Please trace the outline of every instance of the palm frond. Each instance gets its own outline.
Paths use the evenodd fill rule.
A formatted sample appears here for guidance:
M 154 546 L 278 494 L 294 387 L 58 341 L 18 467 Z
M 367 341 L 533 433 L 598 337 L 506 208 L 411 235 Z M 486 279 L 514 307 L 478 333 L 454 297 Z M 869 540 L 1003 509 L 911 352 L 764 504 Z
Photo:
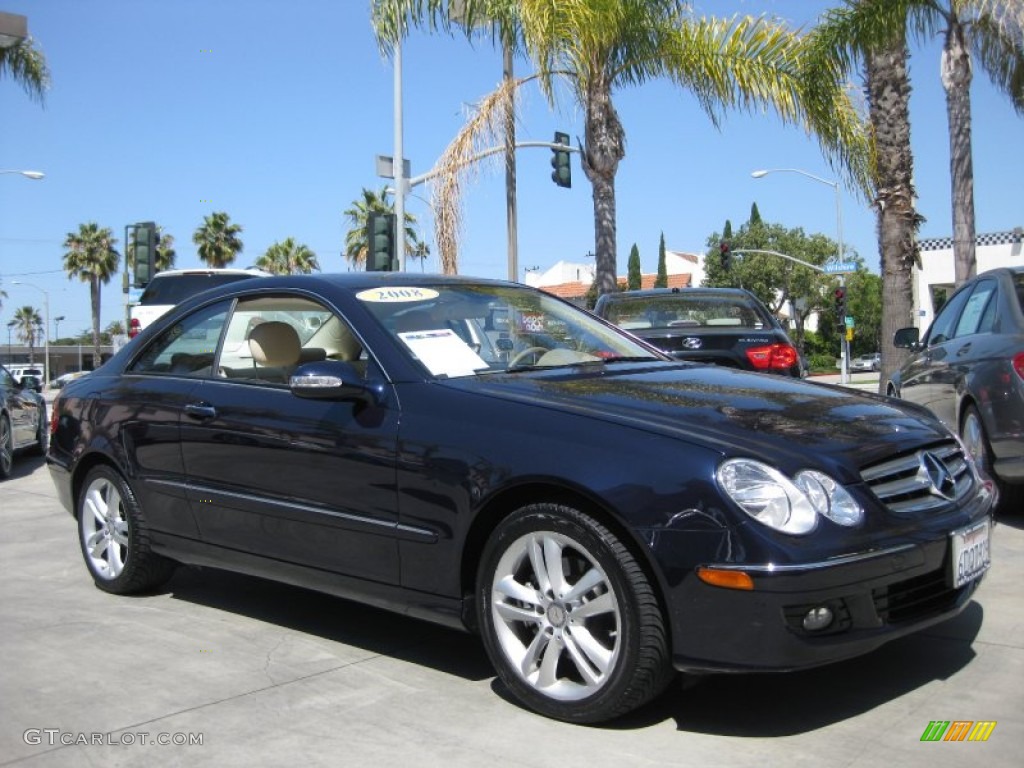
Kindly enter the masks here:
M 1014 29 L 1007 21 L 1006 17 L 987 15 L 980 15 L 971 23 L 970 36 L 972 52 L 977 62 L 986 73 L 997 88 L 1008 95 L 1016 111 L 1024 117 L 1024 25 Z
M 15 45 L 7 48 L 0 47 L 0 79 L 9 73 L 15 81 L 19 83 L 30 97 L 42 103 L 51 82 L 50 73 L 44 56 L 37 42 L 33 38 L 29 37 Z

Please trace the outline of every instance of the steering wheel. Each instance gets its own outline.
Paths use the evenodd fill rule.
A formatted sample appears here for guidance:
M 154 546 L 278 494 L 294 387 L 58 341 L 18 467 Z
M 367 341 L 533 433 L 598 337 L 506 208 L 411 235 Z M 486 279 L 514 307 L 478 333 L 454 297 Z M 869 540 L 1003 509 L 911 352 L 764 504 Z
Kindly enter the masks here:
M 513 368 L 519 365 L 524 360 L 531 355 L 536 355 L 536 359 L 534 360 L 534 364 L 539 361 L 540 356 L 549 351 L 546 347 L 538 346 L 531 346 L 514 355 L 507 365 L 508 368 Z

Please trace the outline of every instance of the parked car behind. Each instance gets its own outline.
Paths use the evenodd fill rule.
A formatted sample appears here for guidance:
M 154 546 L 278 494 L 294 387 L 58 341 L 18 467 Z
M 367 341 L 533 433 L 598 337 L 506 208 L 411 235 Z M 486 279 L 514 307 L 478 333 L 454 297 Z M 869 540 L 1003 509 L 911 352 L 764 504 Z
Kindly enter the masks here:
M 853 359 L 850 367 L 851 371 L 860 372 L 876 372 L 881 370 L 881 354 L 877 352 L 875 353 L 861 355 Z
M 778 321 L 754 295 L 747 290 L 727 288 L 675 288 L 632 291 L 604 294 L 599 298 L 594 310 L 596 314 L 650 343 L 676 359 L 704 362 L 734 368 L 799 377 L 805 374 L 796 348 Z
M 157 318 L 180 302 L 210 288 L 253 277 L 266 276 L 270 273 L 256 269 L 202 269 L 168 270 L 156 273 L 144 290 L 139 301 L 130 308 L 130 319 L 129 336 L 134 337 Z
M 1019 511 L 1024 500 L 1024 310 L 1024 267 L 1015 267 L 990 270 L 963 284 L 940 309 L 926 334 L 919 340 L 918 328 L 903 328 L 895 333 L 894 345 L 911 350 L 911 357 L 896 371 L 888 385 L 889 394 L 926 406 L 960 436 L 981 467 L 997 479 L 1005 496 L 1002 509 Z
M 7 368 L 0 364 L 0 480 L 5 479 L 11 474 L 15 456 L 19 451 L 42 456 L 46 451 L 48 435 L 45 400 L 36 390 L 17 381 Z
M 205 293 L 166 313 L 98 370 L 63 387 L 54 404 L 54 434 L 47 460 L 60 501 L 74 517 L 85 566 L 100 590 L 135 593 L 163 583 L 178 563 L 203 564 L 290 582 L 481 634 L 490 658 L 508 691 L 537 712 L 575 722 L 600 722 L 636 708 L 666 688 L 676 670 L 782 670 L 814 666 L 865 653 L 894 638 L 954 616 L 967 605 L 987 569 L 992 494 L 951 432 L 924 408 L 839 387 L 677 360 L 563 300 L 517 283 L 411 273 L 359 272 L 246 279 Z

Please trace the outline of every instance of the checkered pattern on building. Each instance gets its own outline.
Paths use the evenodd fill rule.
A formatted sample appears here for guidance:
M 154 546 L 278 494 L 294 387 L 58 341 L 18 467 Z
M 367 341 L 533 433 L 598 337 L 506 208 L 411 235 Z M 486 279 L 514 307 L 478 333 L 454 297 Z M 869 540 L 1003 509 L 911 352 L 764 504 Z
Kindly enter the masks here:
M 1024 237 L 1024 231 L 1018 228 L 1014 230 L 976 235 L 976 246 L 988 246 L 1020 243 Z M 946 250 L 953 248 L 953 240 L 951 236 L 944 238 L 931 238 L 918 241 L 919 250 L 923 251 Z

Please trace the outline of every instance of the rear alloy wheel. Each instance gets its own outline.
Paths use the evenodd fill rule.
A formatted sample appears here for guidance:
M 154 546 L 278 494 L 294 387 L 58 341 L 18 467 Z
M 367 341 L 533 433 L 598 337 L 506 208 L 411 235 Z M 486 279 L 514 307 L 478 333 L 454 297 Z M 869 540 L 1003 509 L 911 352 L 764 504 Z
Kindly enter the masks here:
M 650 583 L 636 559 L 608 529 L 592 518 L 572 508 L 540 503 L 518 510 L 498 526 L 485 547 L 479 571 L 478 607 L 485 647 L 503 682 L 525 705 L 547 716 L 578 723 L 592 723 L 611 719 L 642 705 L 661 692 L 673 677 L 663 616 Z
M 152 552 L 150 546 L 150 536 L 141 510 L 129 486 L 115 470 L 106 466 L 96 466 L 86 477 L 77 507 L 81 549 L 87 566 L 97 586 L 105 591 L 117 594 L 129 594 L 156 587 L 168 579 L 174 570 L 174 563 Z
M 0 479 L 5 479 L 10 476 L 13 465 L 13 435 L 9 418 L 4 414 L 0 414 Z

